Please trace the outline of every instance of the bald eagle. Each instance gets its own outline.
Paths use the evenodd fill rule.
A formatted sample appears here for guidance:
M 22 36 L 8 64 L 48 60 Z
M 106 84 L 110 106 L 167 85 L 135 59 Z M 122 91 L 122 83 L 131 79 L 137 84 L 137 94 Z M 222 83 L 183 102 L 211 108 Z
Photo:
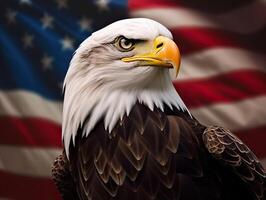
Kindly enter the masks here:
M 64 200 L 203 200 L 265 200 L 265 181 L 266 173 L 256 157 L 244 143 L 229 131 L 217 126 L 207 127 L 201 124 L 192 116 L 173 86 L 168 69 L 173 68 L 177 75 L 179 70 L 180 60 L 180 55 L 177 45 L 173 42 L 171 33 L 166 27 L 155 21 L 143 18 L 135 18 L 118 21 L 94 33 L 84 41 L 76 51 L 71 61 L 64 83 L 64 94 L 62 134 L 64 146 L 62 154 L 55 160 L 52 171 L 52 177 Z

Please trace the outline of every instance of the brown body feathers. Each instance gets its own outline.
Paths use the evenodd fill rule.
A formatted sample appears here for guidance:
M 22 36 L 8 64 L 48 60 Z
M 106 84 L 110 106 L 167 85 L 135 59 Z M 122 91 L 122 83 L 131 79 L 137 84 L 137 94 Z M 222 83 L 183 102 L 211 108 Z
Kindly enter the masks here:
M 104 128 L 103 122 L 99 122 L 87 138 L 81 138 L 82 127 L 75 140 L 75 146 L 71 145 L 69 162 L 64 153 L 55 161 L 52 172 L 54 180 L 64 200 L 112 200 L 150 200 L 154 199 L 163 200 L 232 200 L 236 199 L 247 200 L 265 200 L 265 172 L 255 156 L 238 138 L 231 133 L 219 127 L 207 127 L 203 126 L 187 114 L 178 110 L 161 112 L 158 108 L 151 112 L 145 105 L 136 104 L 131 111 L 129 116 L 125 116 L 117 124 L 110 134 Z

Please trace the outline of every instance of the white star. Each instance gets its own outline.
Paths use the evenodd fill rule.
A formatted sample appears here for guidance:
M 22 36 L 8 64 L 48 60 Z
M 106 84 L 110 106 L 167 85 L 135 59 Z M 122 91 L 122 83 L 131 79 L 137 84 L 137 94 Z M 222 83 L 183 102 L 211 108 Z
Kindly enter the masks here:
M 33 46 L 33 42 L 34 36 L 26 33 L 23 37 L 22 40 L 24 48 L 28 49 L 26 48 L 31 47 Z
M 95 4 L 97 5 L 98 9 L 102 11 L 105 10 L 109 10 L 108 5 L 108 4 L 110 0 L 96 0 Z
M 41 62 L 43 66 L 44 70 L 51 69 L 52 67 L 53 58 L 48 56 L 46 54 L 42 57 Z
M 60 41 L 62 45 L 62 50 L 68 50 L 66 49 L 72 50 L 74 47 L 74 43 L 73 39 L 72 39 L 67 36 L 65 38 Z
M 45 13 L 43 17 L 41 18 L 42 26 L 44 29 L 47 28 L 52 28 L 53 27 L 53 23 L 52 25 L 54 18 L 46 13 Z
M 66 9 L 68 7 L 67 2 L 67 0 L 55 0 L 57 5 L 57 8 L 60 9 Z
M 15 23 L 16 21 L 17 12 L 12 10 L 8 9 L 6 15 L 5 13 L 5 17 L 6 17 L 9 24 L 11 23 Z
M 80 27 L 81 31 L 91 31 L 91 25 L 92 21 L 89 19 L 85 17 L 83 17 L 78 23 Z
M 29 5 L 33 4 L 32 3 L 31 0 L 20 0 L 20 4 Z

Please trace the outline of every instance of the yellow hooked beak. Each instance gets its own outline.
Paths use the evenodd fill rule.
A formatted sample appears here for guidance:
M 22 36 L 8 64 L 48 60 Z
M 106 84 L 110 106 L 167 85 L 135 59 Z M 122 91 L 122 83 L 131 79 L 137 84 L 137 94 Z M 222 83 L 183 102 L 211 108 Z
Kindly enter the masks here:
M 147 53 L 140 54 L 130 57 L 122 58 L 121 60 L 125 62 L 129 62 L 138 61 L 140 66 L 154 66 L 159 67 L 174 68 L 177 76 L 179 71 L 180 65 L 180 53 L 178 48 L 174 41 L 166 37 L 162 36 L 157 36 L 154 40 L 152 44 L 148 43 L 144 43 L 145 46 L 140 47 L 140 46 L 136 47 L 136 52 L 138 52 L 138 48 L 141 49 L 145 49 L 145 52 L 149 52 Z

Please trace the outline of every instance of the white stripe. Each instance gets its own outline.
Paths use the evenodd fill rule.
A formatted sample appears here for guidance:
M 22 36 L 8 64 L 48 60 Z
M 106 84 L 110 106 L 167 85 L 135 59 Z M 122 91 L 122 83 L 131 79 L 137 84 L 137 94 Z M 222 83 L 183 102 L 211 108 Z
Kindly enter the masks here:
M 232 130 L 250 128 L 266 124 L 266 109 L 263 109 L 263 105 L 266 105 L 266 96 L 261 96 L 263 97 L 250 98 L 243 101 L 232 103 L 219 103 L 190 110 L 195 116 L 199 120 L 206 124 L 214 124 L 223 126 Z M 22 94 L 25 92 L 17 92 L 11 93 L 9 91 L 7 96 L 12 98 L 3 98 L 7 93 L 0 93 L 0 115 L 9 115 L 21 117 L 38 117 L 45 118 L 61 123 L 61 107 L 57 103 L 53 103 L 45 100 L 32 94 L 19 96 L 19 97 L 27 97 L 27 100 L 23 99 L 20 101 L 16 101 L 16 94 Z M 12 103 L 15 103 L 15 109 L 12 108 Z M 19 103 L 23 103 L 21 107 Z
M 182 8 L 174 8 L 170 7 L 162 8 L 146 8 L 133 10 L 131 13 L 131 17 L 144 17 L 148 18 L 153 19 L 163 24 L 169 28 L 192 27 L 198 27 L 217 28 L 231 31 L 235 32 L 246 33 L 250 33 L 258 30 L 263 27 L 266 23 L 266 14 L 265 16 L 266 8 L 266 0 L 257 0 L 245 6 L 227 13 L 219 15 L 215 15 L 209 14 L 205 12 L 200 12 L 195 10 Z
M 237 70 L 242 70 L 247 69 L 258 70 L 266 72 L 265 64 L 266 62 L 266 56 L 251 52 L 246 50 L 234 48 L 219 48 L 215 49 L 210 49 L 206 50 L 186 56 L 181 59 L 181 65 L 180 72 L 176 80 L 181 80 L 196 79 L 207 78 L 224 73 L 226 73 Z M 172 70 L 172 79 L 175 73 Z
M 0 145 L 0 169 L 7 172 L 14 173 L 19 175 L 23 175 L 37 177 L 51 177 L 51 169 L 53 162 L 57 156 L 61 154 L 62 150 L 61 149 L 45 148 L 35 148 L 19 147 L 4 145 Z
M 261 97 L 251 98 L 241 101 L 234 103 L 227 104 L 223 103 L 199 108 L 191 110 L 192 114 L 202 123 L 206 125 L 217 125 L 228 129 L 232 131 L 253 128 L 259 126 L 266 125 L 266 111 L 265 107 L 266 103 L 266 96 L 259 96 Z
M 19 90 L 11 91 L 6 91 L 0 90 L 0 116 L 6 115 L 10 116 L 19 117 L 34 117 L 47 119 L 61 124 L 62 116 L 61 118 L 62 108 L 62 103 L 53 101 L 47 100 L 36 94 L 31 92 Z

